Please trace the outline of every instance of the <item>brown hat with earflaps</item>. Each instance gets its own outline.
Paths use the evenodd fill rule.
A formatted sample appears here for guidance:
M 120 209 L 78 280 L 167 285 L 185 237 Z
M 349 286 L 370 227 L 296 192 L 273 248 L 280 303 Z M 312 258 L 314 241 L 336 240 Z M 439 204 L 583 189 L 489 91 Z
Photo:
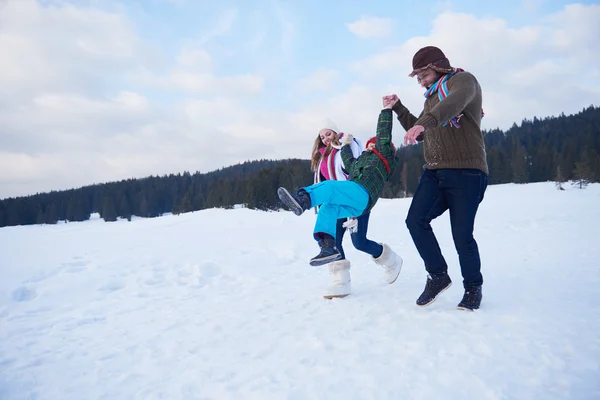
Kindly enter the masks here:
M 411 77 L 415 76 L 419 72 L 428 68 L 430 68 L 441 73 L 447 73 L 452 72 L 453 68 L 443 52 L 438 47 L 432 46 L 426 46 L 416 52 L 412 60 L 413 70 L 409 75 Z

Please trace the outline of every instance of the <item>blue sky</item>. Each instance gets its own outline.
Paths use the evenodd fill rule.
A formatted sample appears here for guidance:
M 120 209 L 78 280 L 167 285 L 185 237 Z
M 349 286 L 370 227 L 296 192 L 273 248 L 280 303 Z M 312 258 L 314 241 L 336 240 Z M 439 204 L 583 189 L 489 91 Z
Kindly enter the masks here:
M 331 119 L 339 129 L 364 139 L 371 137 L 384 94 L 395 93 L 417 115 L 423 106 L 422 90 L 409 75 L 413 53 L 424 45 L 436 45 L 443 49 L 453 65 L 473 72 L 483 86 L 485 116 L 483 129 L 506 128 L 522 119 L 576 112 L 600 99 L 600 23 L 599 3 L 531 0 L 496 3 L 478 1 L 407 2 L 375 1 L 235 1 L 149 0 L 143 1 L 59 0 L 0 0 L 0 122 L 0 198 L 69 188 L 127 178 L 190 171 L 205 172 L 252 159 L 307 158 L 320 125 Z M 398 125 L 393 130 L 399 144 L 404 132 Z

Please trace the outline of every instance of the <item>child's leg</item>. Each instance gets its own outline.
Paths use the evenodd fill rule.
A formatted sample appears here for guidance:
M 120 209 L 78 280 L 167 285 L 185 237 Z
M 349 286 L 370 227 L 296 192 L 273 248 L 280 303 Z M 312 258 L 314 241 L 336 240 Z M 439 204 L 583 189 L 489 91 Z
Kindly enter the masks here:
M 360 215 L 368 205 L 369 197 L 368 193 L 361 184 L 351 181 L 335 181 L 329 180 L 302 188 L 310 195 L 312 207 L 324 204 L 330 204 L 342 206 L 351 214 L 339 216 L 341 218 Z
M 354 182 L 348 181 L 327 181 L 304 188 L 310 194 L 313 205 L 317 204 L 321 205 L 318 213 L 314 231 L 316 240 L 318 237 L 317 233 L 326 233 L 336 238 L 336 226 L 338 219 L 358 216 L 362 214 L 365 209 L 368 205 L 369 197 L 365 189 L 360 185 Z
M 346 228 L 343 227 L 343 223 L 347 220 L 343 218 L 338 220 L 336 224 L 336 233 L 335 237 L 336 241 L 336 247 L 340 253 L 342 257 L 342 259 L 345 259 L 345 255 L 342 244 L 344 235 Z
M 351 234 L 352 243 L 357 250 L 370 254 L 372 257 L 377 258 L 382 254 L 383 249 L 382 245 L 367 238 L 368 223 L 370 215 L 370 213 L 365 213 L 357 218 L 357 232 Z

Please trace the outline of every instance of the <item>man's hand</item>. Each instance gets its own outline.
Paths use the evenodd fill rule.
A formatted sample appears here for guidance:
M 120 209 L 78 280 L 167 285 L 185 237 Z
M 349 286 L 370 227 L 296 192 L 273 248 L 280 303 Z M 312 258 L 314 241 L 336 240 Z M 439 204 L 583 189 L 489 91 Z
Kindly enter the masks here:
M 395 104 L 399 101 L 399 99 L 396 94 L 391 94 L 393 95 L 387 95 L 382 97 L 383 107 L 385 109 L 389 109 L 393 108 Z
M 420 125 L 416 125 L 414 126 L 408 130 L 404 138 L 404 145 L 406 146 L 409 144 L 415 144 L 417 143 L 417 139 L 425 130 L 426 129 L 422 126 Z

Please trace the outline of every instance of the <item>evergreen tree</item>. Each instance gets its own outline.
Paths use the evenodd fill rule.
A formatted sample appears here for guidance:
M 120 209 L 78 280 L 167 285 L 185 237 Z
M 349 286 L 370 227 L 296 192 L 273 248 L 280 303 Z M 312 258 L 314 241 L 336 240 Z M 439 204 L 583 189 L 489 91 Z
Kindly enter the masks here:
M 581 189 L 585 188 L 589 183 L 593 182 L 595 176 L 595 172 L 592 168 L 593 157 L 591 153 L 587 148 L 582 152 L 581 161 L 575 163 L 574 176 L 574 185 L 578 186 Z
M 119 217 L 125 218 L 129 221 L 131 221 L 132 215 L 132 209 L 127 194 L 123 193 L 121 196 L 117 213 Z
M 107 222 L 113 222 L 117 220 L 117 214 L 113 198 L 111 196 L 107 196 L 104 198 L 103 205 L 101 215 L 103 219 Z
M 4 201 L 0 201 L 0 227 L 6 226 L 7 224 L 7 218 Z
M 524 145 L 519 145 L 516 147 L 516 151 L 513 157 L 512 166 L 513 178 L 513 182 L 518 183 L 529 183 L 528 172 L 528 159 L 526 151 Z
M 402 165 L 401 172 L 401 181 L 402 197 L 406 197 L 407 196 L 408 176 L 408 164 L 406 160 L 405 160 Z
M 194 210 L 193 207 L 193 192 L 191 188 L 187 190 L 187 191 L 184 195 L 180 201 L 173 209 L 173 214 L 177 214 L 186 213 Z
M 59 218 L 58 215 L 57 207 L 55 202 L 52 202 L 49 207 L 47 207 L 44 213 L 45 219 L 45 223 L 48 224 L 55 224 L 57 223 Z
M 138 198 L 139 198 L 138 202 L 139 206 L 138 210 L 135 214 L 145 218 L 150 216 L 150 209 L 149 204 L 145 195 L 141 192 L 140 191 Z
M 66 219 L 69 221 L 84 221 L 88 219 L 90 215 L 83 203 L 83 198 L 74 194 L 69 199 L 67 208 Z
M 36 224 L 40 225 L 45 223 L 45 215 L 43 210 L 41 209 L 40 209 L 36 218 Z

